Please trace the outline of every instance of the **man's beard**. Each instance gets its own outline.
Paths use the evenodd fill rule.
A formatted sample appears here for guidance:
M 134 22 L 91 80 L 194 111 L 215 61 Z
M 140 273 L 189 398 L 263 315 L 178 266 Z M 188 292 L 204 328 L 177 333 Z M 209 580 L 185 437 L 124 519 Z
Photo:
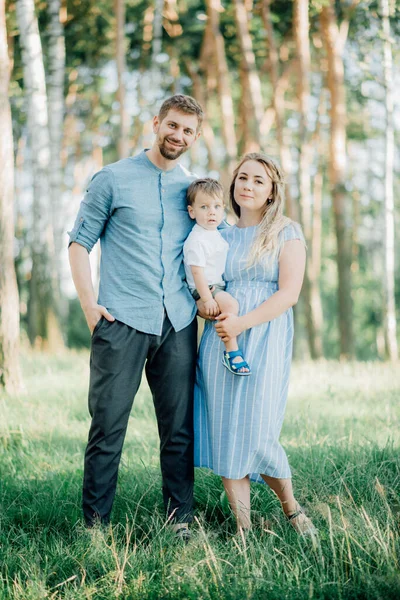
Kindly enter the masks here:
M 187 149 L 185 145 L 179 148 L 174 149 L 176 150 L 168 149 L 165 145 L 165 141 L 166 143 L 167 138 L 162 139 L 164 140 L 158 142 L 159 149 L 161 154 L 165 159 L 170 160 L 175 160 L 181 156 Z

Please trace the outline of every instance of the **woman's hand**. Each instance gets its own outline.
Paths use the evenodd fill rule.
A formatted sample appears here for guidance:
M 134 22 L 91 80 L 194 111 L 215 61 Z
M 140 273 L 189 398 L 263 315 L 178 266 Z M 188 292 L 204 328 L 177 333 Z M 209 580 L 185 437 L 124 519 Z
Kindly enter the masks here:
M 223 342 L 227 342 L 231 339 L 237 336 L 245 330 L 242 318 L 235 315 L 231 313 L 221 313 L 216 319 L 217 323 L 215 325 L 216 330 L 218 335 L 222 340 Z

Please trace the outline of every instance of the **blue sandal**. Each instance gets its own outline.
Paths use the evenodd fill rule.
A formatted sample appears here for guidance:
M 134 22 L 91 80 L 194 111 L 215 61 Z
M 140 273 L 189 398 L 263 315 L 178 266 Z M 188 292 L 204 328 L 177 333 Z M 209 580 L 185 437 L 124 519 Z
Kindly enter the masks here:
M 251 374 L 250 368 L 247 362 L 243 359 L 243 355 L 241 350 L 235 350 L 230 352 L 224 351 L 223 356 L 222 362 L 225 367 L 232 373 L 236 375 L 243 376 L 247 376 Z M 240 362 L 233 362 L 234 358 L 238 357 L 239 355 L 243 360 Z M 248 370 L 246 373 L 239 370 L 242 368 L 247 368 Z

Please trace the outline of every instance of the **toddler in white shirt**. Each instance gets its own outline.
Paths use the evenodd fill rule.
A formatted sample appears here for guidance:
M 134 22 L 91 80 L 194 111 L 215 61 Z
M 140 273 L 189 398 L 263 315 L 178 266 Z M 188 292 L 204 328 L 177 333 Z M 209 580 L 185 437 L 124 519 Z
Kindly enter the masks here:
M 225 284 L 223 276 L 229 246 L 217 229 L 224 217 L 223 188 L 219 182 L 210 178 L 195 180 L 189 187 L 187 193 L 188 211 L 191 218 L 197 221 L 183 246 L 185 272 L 188 285 L 193 297 L 196 301 L 201 299 L 204 304 L 205 313 L 209 316 L 218 316 L 220 312 L 238 314 L 239 308 L 238 301 L 225 291 Z M 225 349 L 222 362 L 227 369 L 234 374 L 243 376 L 250 375 L 251 371 L 239 348 L 235 337 L 224 343 Z

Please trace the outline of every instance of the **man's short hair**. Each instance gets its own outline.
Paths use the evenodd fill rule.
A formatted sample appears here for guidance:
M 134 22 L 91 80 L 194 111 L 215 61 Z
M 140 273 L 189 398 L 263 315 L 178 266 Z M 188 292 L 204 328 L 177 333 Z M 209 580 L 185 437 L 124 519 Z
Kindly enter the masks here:
M 204 116 L 203 110 L 200 104 L 191 96 L 181 94 L 177 94 L 166 99 L 163 103 L 160 108 L 158 117 L 160 122 L 167 116 L 169 110 L 174 109 L 183 113 L 197 116 L 198 122 L 197 130 L 200 130 Z
M 221 184 L 217 180 L 210 178 L 201 178 L 203 179 L 198 179 L 192 182 L 188 188 L 187 193 L 187 203 L 190 207 L 194 204 L 197 193 L 201 191 L 210 196 L 216 196 L 223 200 L 224 190 Z

